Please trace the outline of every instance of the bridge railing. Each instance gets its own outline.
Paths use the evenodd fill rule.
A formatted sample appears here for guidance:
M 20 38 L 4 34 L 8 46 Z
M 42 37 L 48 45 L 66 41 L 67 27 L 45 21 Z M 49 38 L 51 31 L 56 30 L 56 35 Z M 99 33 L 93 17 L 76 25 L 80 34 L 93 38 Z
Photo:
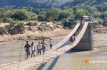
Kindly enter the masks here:
M 0 46 L 0 70 L 11 70 L 10 67 L 13 63 L 14 64 L 18 63 L 23 60 L 25 59 L 21 56 L 25 56 L 23 52 L 21 51 L 24 51 L 23 45 L 22 43 L 22 47 L 17 47 L 17 48 L 14 46 L 9 47 L 5 46 L 5 43 L 1 43 Z M 15 60 L 15 58 L 16 58 L 16 59 Z
M 76 46 L 81 40 L 87 28 L 88 24 L 88 22 L 84 23 L 83 27 L 80 32 L 76 37 L 75 41 L 73 43 L 71 42 L 72 43 L 57 50 L 57 51 L 61 52 L 65 52 L 75 47 L 76 47 Z
M 80 23 L 77 23 L 75 27 L 69 34 L 70 35 L 67 35 L 61 42 L 57 42 L 59 43 L 57 44 L 53 47 L 53 50 L 56 50 L 62 47 L 63 46 L 65 45 L 63 44 L 67 44 L 65 43 L 69 41 L 67 40 L 69 40 L 72 35 L 73 37 L 73 35 L 78 29 L 80 25 Z

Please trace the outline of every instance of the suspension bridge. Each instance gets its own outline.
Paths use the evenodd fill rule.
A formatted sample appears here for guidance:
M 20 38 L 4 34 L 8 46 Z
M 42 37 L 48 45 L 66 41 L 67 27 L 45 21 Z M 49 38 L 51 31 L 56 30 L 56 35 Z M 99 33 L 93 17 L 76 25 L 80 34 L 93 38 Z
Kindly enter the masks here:
M 67 35 L 64 39 L 54 46 L 52 50 L 45 51 L 47 52 L 43 55 L 41 55 L 25 60 L 22 61 L 19 57 L 19 60 L 17 61 L 7 63 L 3 64 L 5 63 L 0 64 L 0 70 L 26 70 L 33 66 L 38 66 L 43 63 L 46 63 L 51 60 L 59 56 L 64 54 L 66 52 L 72 49 L 77 50 L 91 50 L 93 49 L 92 44 L 92 23 L 88 22 L 84 22 L 86 23 L 77 23 L 74 28 L 69 34 L 70 35 Z M 72 42 L 71 43 L 70 39 L 73 35 L 74 33 L 76 36 L 75 40 Z M 20 54 L 21 57 L 21 54 L 22 48 L 19 54 Z

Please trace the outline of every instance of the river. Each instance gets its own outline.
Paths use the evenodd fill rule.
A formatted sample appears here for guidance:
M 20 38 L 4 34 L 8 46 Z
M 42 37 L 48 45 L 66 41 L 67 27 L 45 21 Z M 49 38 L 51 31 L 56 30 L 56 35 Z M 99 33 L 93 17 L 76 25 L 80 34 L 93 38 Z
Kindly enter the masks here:
M 65 54 L 61 56 L 56 58 L 56 59 L 51 60 L 51 61 L 43 65 L 41 65 L 38 67 L 36 67 L 30 70 L 107 70 L 107 34 L 94 34 L 93 39 L 93 48 L 95 48 L 91 51 L 87 51 L 75 52 L 72 53 L 72 52 L 65 53 Z

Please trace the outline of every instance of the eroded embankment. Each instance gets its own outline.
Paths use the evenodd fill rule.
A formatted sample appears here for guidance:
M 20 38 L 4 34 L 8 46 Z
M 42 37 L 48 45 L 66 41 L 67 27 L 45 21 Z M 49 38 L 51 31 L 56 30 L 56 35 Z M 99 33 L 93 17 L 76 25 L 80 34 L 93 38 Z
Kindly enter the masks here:
M 25 40 L 32 39 L 36 39 L 44 37 L 47 38 L 56 36 L 60 36 L 67 35 L 70 31 L 71 30 L 63 29 L 56 29 L 52 31 L 48 31 L 42 32 L 38 31 L 34 32 L 30 31 L 25 31 L 25 33 L 23 34 L 9 35 L 3 34 L 5 35 L 0 35 L 0 41 L 7 41 L 20 40 Z
M 34 26 L 32 26 L 25 24 L 15 24 L 14 26 L 10 24 L 0 24 L 0 42 L 5 41 L 21 40 L 36 39 L 44 38 L 48 38 L 56 36 L 62 36 L 68 34 L 69 34 L 70 30 L 68 29 L 64 29 L 62 25 L 55 24 L 51 23 L 47 23 L 47 24 L 38 25 Z

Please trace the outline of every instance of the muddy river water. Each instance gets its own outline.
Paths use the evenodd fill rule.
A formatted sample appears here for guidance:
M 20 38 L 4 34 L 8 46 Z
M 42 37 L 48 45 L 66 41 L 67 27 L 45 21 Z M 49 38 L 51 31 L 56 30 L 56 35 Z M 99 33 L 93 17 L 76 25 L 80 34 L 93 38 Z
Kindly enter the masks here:
M 87 51 L 75 52 L 71 53 L 73 52 L 65 53 L 65 54 L 61 56 L 56 58 L 56 59 L 51 60 L 51 61 L 43 65 L 41 65 L 38 67 L 33 68 L 30 70 L 107 70 L 107 34 L 94 34 L 93 39 L 93 50 L 91 51 Z

